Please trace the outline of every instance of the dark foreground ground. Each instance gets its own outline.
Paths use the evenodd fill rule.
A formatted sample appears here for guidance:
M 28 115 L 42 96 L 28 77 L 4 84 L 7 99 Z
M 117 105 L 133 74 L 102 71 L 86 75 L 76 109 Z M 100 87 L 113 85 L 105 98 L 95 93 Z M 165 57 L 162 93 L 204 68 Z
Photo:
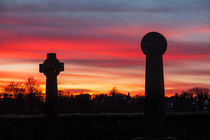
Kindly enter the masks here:
M 111 114 L 73 114 L 59 115 L 56 132 L 56 125 L 50 122 L 50 123 L 46 121 L 43 115 L 28 116 L 22 115 L 14 115 L 0 116 L 0 132 L 2 140 L 9 139 L 26 139 L 30 140 L 37 139 L 47 139 L 56 138 L 62 140 L 79 140 L 94 139 L 101 140 L 105 139 L 112 140 L 128 140 L 132 139 L 136 137 L 140 137 L 144 136 L 144 115 L 140 113 L 136 114 L 135 113 L 125 114 Z M 210 140 L 210 113 L 175 113 L 167 115 L 168 129 L 168 135 L 174 137 L 175 137 L 179 140 Z

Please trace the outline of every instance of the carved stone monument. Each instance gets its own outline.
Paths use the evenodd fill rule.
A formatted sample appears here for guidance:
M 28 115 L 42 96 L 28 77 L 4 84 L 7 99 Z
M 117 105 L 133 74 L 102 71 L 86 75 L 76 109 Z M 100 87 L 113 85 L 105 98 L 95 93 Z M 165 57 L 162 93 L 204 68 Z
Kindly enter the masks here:
M 141 48 L 143 52 L 146 56 L 146 67 L 145 88 L 145 137 L 148 139 L 165 139 L 166 135 L 166 124 L 164 106 L 164 95 L 165 97 L 164 88 L 163 63 L 162 56 L 165 52 L 167 48 L 167 42 L 164 36 L 159 33 L 155 32 L 150 32 L 144 36 L 141 42 Z
M 47 58 L 44 62 L 44 63 L 39 65 L 39 69 L 40 73 L 44 73 L 44 74 L 46 77 L 46 93 L 45 114 L 48 119 L 56 119 L 57 117 L 57 77 L 61 71 L 64 71 L 64 63 L 59 63 L 61 62 L 57 59 L 56 58 L 56 54 L 54 53 L 49 53 L 47 54 Z

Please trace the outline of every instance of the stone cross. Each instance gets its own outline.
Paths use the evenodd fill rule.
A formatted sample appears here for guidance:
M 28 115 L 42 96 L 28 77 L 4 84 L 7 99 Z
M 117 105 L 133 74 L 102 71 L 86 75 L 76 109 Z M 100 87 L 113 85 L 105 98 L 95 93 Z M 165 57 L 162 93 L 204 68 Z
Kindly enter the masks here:
M 155 32 L 150 32 L 144 36 L 141 42 L 141 48 L 143 52 L 146 56 L 146 67 L 145 88 L 145 136 L 151 138 L 162 138 L 166 136 L 166 124 L 164 106 L 164 96 L 165 98 L 164 87 L 163 66 L 162 56 L 165 52 L 167 48 L 167 42 L 164 36 L 159 33 Z
M 40 73 L 44 73 L 44 74 L 46 77 L 46 93 L 45 114 L 47 118 L 52 119 L 56 118 L 57 116 L 57 77 L 61 71 L 64 71 L 64 63 L 59 63 L 61 62 L 57 59 L 56 58 L 56 54 L 54 53 L 49 53 L 47 54 L 47 58 L 44 62 L 44 63 L 39 65 L 39 69 Z

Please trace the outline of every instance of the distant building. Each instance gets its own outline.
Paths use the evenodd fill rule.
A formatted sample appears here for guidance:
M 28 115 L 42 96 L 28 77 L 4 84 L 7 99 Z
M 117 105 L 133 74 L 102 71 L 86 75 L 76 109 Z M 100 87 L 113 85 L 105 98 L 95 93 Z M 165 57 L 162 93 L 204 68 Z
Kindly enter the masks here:
M 205 99 L 203 103 L 203 111 L 205 111 L 205 112 L 209 110 L 210 106 L 209 108 L 209 99 Z
M 165 111 L 168 112 L 174 112 L 174 106 L 175 100 L 172 98 L 166 98 L 165 101 Z

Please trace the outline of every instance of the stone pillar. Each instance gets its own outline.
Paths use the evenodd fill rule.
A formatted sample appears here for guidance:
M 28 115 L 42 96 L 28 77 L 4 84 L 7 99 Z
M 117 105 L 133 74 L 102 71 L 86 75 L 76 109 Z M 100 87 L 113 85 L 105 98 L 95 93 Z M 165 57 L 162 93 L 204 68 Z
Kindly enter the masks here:
M 61 62 L 57 59 L 56 58 L 56 54 L 54 53 L 49 53 L 47 54 L 47 58 L 42 65 L 41 63 L 39 69 L 42 74 L 43 72 L 46 77 L 46 93 L 45 110 L 45 114 L 47 119 L 52 120 L 56 119 L 57 117 L 57 82 L 57 77 L 61 71 L 64 71 L 64 63 L 59 63 Z
M 141 48 L 143 52 L 146 56 L 146 67 L 145 88 L 145 137 L 148 139 L 161 139 L 166 137 L 166 123 L 164 107 L 164 99 L 165 95 L 164 90 L 164 85 L 163 66 L 162 55 L 164 54 L 167 48 L 167 42 L 164 36 L 163 37 L 160 33 L 154 32 L 150 32 L 144 36 L 141 42 Z

